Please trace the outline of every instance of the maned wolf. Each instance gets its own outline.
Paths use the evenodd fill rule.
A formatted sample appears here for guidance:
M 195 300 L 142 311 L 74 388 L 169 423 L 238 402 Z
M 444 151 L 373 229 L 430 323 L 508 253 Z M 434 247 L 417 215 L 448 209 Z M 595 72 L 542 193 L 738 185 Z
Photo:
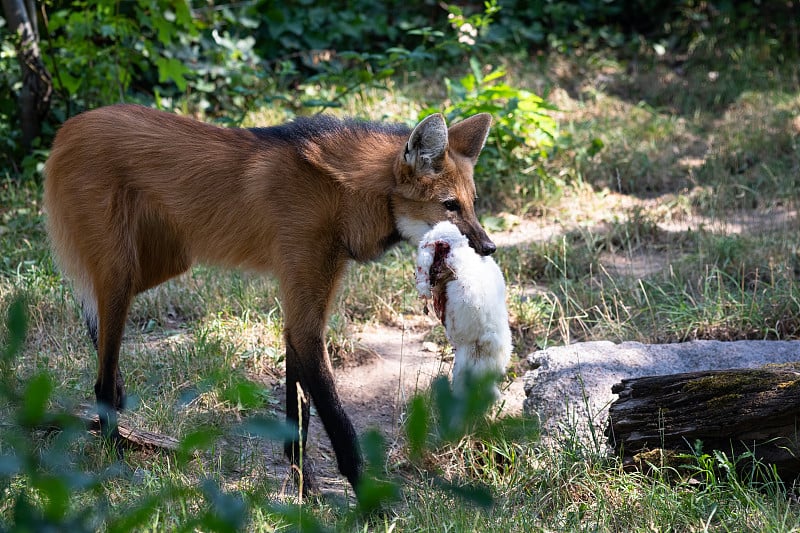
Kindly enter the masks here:
M 413 128 L 324 117 L 301 118 L 282 126 L 246 129 L 222 128 L 136 105 L 115 105 L 86 112 L 67 121 L 57 134 L 47 165 L 44 198 L 49 236 L 61 270 L 72 279 L 90 335 L 98 353 L 98 374 L 95 391 L 104 434 L 118 439 L 116 411 L 124 408 L 125 392 L 119 365 L 120 346 L 131 299 L 138 294 L 186 271 L 196 261 L 274 273 L 280 283 L 285 325 L 286 363 L 286 418 L 295 428 L 302 408 L 302 441 L 306 440 L 309 415 L 309 400 L 298 401 L 297 383 L 314 402 L 335 451 L 339 469 L 357 492 L 363 464 L 355 430 L 337 394 L 324 336 L 335 293 L 349 261 L 365 262 L 378 258 L 386 249 L 403 239 L 415 245 L 438 221 L 449 220 L 467 237 L 471 246 L 483 256 L 496 250 L 474 212 L 473 168 L 492 124 L 490 114 L 478 114 L 448 128 L 441 114 L 430 115 Z M 300 461 L 300 438 L 285 443 L 285 452 L 294 465 Z

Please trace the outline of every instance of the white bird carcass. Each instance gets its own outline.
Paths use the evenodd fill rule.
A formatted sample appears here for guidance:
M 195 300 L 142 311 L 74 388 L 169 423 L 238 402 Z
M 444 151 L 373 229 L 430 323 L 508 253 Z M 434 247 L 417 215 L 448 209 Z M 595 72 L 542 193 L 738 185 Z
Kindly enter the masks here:
M 491 374 L 499 379 L 504 375 L 512 350 L 511 336 L 505 299 L 505 285 L 502 273 L 493 258 L 479 256 L 469 245 L 467 238 L 451 222 L 440 222 L 424 235 L 418 246 L 416 277 L 416 287 L 422 297 L 432 299 L 434 311 L 444 325 L 448 339 L 454 347 L 453 385 L 454 393 L 463 397 L 470 376 L 478 378 Z M 494 391 L 495 399 L 499 399 L 499 391 L 496 385 Z

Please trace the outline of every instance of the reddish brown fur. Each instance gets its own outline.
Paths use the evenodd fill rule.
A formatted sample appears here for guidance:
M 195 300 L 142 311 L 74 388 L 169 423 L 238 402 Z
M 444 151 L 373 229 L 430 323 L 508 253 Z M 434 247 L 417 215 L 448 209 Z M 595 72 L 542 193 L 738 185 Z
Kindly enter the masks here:
M 63 271 L 72 278 L 86 309 L 89 324 L 95 315 L 99 363 L 96 391 L 99 403 L 121 409 L 124 393 L 118 368 L 119 347 L 129 304 L 135 295 L 187 270 L 195 261 L 273 272 L 280 281 L 287 339 L 287 384 L 298 382 L 310 390 L 337 453 L 341 470 L 355 486 L 360 472 L 360 454 L 349 456 L 346 447 L 354 445 L 354 432 L 339 404 L 322 338 L 334 296 L 348 260 L 367 261 L 375 258 L 398 239 L 397 216 L 427 225 L 450 218 L 475 245 L 493 246 L 478 223 L 473 206 L 475 191 L 471 172 L 488 130 L 488 115 L 478 116 L 449 128 L 449 149 L 435 168 L 411 168 L 406 160 L 408 136 L 389 130 L 332 131 L 290 142 L 263 138 L 248 130 L 220 128 L 183 117 L 131 105 L 118 105 L 87 112 L 66 122 L 57 135 L 46 167 L 45 202 L 52 245 Z M 297 422 L 296 400 L 292 400 L 287 392 L 287 417 Z M 446 210 L 440 202 L 455 198 L 462 204 L 458 213 Z M 342 465 L 349 460 L 358 463 L 351 468 Z

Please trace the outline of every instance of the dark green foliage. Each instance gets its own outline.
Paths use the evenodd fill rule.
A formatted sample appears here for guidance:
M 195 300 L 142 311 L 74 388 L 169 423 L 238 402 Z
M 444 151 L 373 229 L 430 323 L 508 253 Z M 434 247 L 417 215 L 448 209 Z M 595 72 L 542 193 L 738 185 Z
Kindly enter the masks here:
M 398 482 L 387 479 L 385 472 L 386 459 L 385 454 L 386 444 L 382 435 L 376 430 L 370 430 L 363 435 L 361 444 L 365 456 L 366 468 L 359 489 L 358 508 L 360 512 L 368 515 L 382 509 L 386 509 L 400 498 L 400 486 Z
M 234 123 L 240 122 L 245 113 L 279 98 L 292 106 L 330 107 L 346 93 L 376 85 L 401 69 L 406 72 L 439 59 L 426 51 L 448 28 L 447 13 L 435 3 L 420 2 L 411 9 L 405 3 L 344 2 L 316 5 L 312 2 L 278 3 L 269 1 L 236 3 L 217 6 L 166 0 L 139 0 L 121 3 L 111 0 L 83 0 L 74 3 L 44 2 L 40 24 L 42 51 L 56 94 L 42 144 L 47 147 L 57 125 L 82 110 L 123 101 L 133 101 L 224 116 Z M 22 83 L 15 53 L 16 37 L 10 34 L 0 18 L 0 135 L 4 148 L 0 168 L 21 162 L 15 96 Z M 337 97 L 332 100 L 304 96 L 296 90 L 302 83 L 325 82 L 336 86 Z
M 432 410 L 431 414 L 438 425 L 435 429 L 439 440 L 443 442 L 453 442 L 475 427 L 478 422 L 482 420 L 492 403 L 492 387 L 495 376 L 486 376 L 479 379 L 468 375 L 468 384 L 463 387 L 471 393 L 465 398 L 456 397 L 450 387 L 449 381 L 443 377 L 437 378 L 432 385 Z
M 419 458 L 423 451 L 427 440 L 430 422 L 428 409 L 424 397 L 418 395 L 414 397 L 410 403 L 406 423 L 406 435 L 410 452 L 412 458 Z
M 297 430 L 284 422 L 273 417 L 254 416 L 249 418 L 242 424 L 241 429 L 245 434 L 259 437 L 280 442 L 298 437 Z
M 394 46 L 413 46 L 414 42 L 405 31 L 410 29 L 441 24 L 441 11 L 435 2 L 415 2 L 411 4 L 396 0 L 386 2 L 356 1 L 314 2 L 310 0 L 295 2 L 275 2 L 271 0 L 262 0 L 251 5 L 246 12 L 249 19 L 257 22 L 253 34 L 258 44 L 256 48 L 263 58 L 274 62 L 298 57 L 302 66 L 313 70 L 317 68 L 312 51 L 329 51 L 362 50 L 366 52 L 375 52 Z
M 761 3 L 642 0 L 583 0 L 579 2 L 524 2 L 513 0 L 461 7 L 424 0 L 413 2 L 338 2 L 321 4 L 307 0 L 283 4 L 268 0 L 217 5 L 164 0 L 139 0 L 121 3 L 110 0 L 84 0 L 66 5 L 52 0 L 44 4 L 40 21 L 43 57 L 53 78 L 56 95 L 40 146 L 47 147 L 58 124 L 81 110 L 121 101 L 139 101 L 165 107 L 204 112 L 236 124 L 251 110 L 277 100 L 298 111 L 305 107 L 320 109 L 337 106 L 346 95 L 374 87 L 384 87 L 388 78 L 399 75 L 419 76 L 457 65 L 470 57 L 481 58 L 486 51 L 528 55 L 534 49 L 638 45 L 642 35 L 660 49 L 682 50 L 701 41 L 714 50 L 721 45 L 719 35 L 768 39 L 784 60 L 797 59 L 798 8 L 792 1 L 768 8 Z M 14 47 L 16 38 L 0 23 L 0 147 L 0 165 L 34 176 L 36 159 L 25 164 L 20 150 L 15 95 L 21 83 Z M 518 129 L 537 125 L 521 98 L 504 94 L 492 140 L 499 140 L 501 169 L 496 169 L 500 182 L 511 180 L 531 164 L 507 164 L 511 146 L 523 140 Z M 468 105 L 449 109 L 455 116 L 486 105 L 501 87 L 497 82 L 484 86 L 498 70 L 483 78 L 476 76 L 477 94 L 461 81 L 448 84 L 449 95 Z M 523 196 L 530 194 L 531 184 L 549 178 L 539 172 L 505 188 Z M 305 94 L 302 87 L 316 83 L 333 89 L 324 96 Z M 527 138 L 534 146 L 533 155 L 545 145 Z M 535 185 L 532 195 L 540 194 L 541 185 Z M 593 143 L 588 152 L 596 152 L 599 146 Z
M 18 39 L 9 32 L 5 19 L 0 18 L 0 169 L 4 169 L 10 166 L 21 139 L 21 132 L 16 119 L 18 110 L 15 96 L 21 82 L 21 74 L 14 50 Z
M 715 0 L 710 1 L 694 0 L 608 0 L 550 1 L 502 0 L 500 14 L 488 37 L 501 46 L 508 47 L 512 43 L 527 50 L 551 48 L 566 49 L 588 45 L 592 47 L 599 45 L 617 47 L 630 43 L 636 44 L 639 35 L 653 42 L 663 41 L 671 46 L 683 49 L 701 34 L 719 34 L 741 42 L 755 36 L 768 37 L 785 46 L 794 48 L 796 57 L 800 8 L 796 2 L 774 2 Z
M 3 352 L 2 366 L 0 375 L 3 377 L 3 390 L 9 390 L 10 382 L 5 381 L 11 379 L 11 364 L 22 347 L 27 327 L 27 317 L 24 307 L 25 304 L 23 298 L 16 298 L 9 307 L 6 320 L 7 330 L 6 346 Z
M 247 522 L 248 512 L 247 505 L 240 495 L 227 493 L 219 488 L 218 484 L 209 478 L 201 482 L 200 489 L 209 506 L 197 517 L 194 524 L 190 523 L 185 526 L 187 531 L 194 525 L 201 529 L 222 532 L 244 531 Z
M 193 453 L 205 450 L 210 448 L 222 434 L 219 429 L 211 427 L 198 427 L 189 432 L 182 438 L 177 451 L 177 458 L 180 464 L 186 464 L 191 458 Z

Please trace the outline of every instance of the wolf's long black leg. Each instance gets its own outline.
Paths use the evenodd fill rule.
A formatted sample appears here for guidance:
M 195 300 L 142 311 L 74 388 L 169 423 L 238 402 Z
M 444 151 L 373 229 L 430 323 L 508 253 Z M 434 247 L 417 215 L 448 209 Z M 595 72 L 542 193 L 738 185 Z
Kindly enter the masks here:
M 363 469 L 363 460 L 355 428 L 345 411 L 335 387 L 334 377 L 328 359 L 326 352 L 323 358 L 308 358 L 303 361 L 303 372 L 317 411 L 333 446 L 337 459 L 339 470 L 348 480 L 358 494 L 359 484 Z M 317 353 L 324 348 L 323 340 L 319 339 L 313 352 Z
M 329 310 L 345 266 L 345 260 L 343 256 L 334 261 L 325 261 L 319 264 L 297 264 L 290 272 L 281 276 L 287 351 L 287 419 L 297 427 L 297 412 L 298 406 L 295 383 L 300 381 L 306 394 L 310 396 L 328 435 L 336 455 L 339 469 L 357 492 L 363 465 L 362 457 L 355 428 L 345 412 L 336 390 L 333 374 L 324 339 Z M 286 442 L 286 453 L 296 461 L 299 457 L 299 440 L 295 443 Z M 325 254 L 325 246 L 320 246 L 317 257 L 337 257 L 336 250 Z M 308 418 L 306 405 L 301 410 L 303 417 L 303 434 L 305 438 Z M 298 257 L 304 257 L 302 249 L 294 253 Z M 287 256 L 291 256 L 292 250 L 286 250 Z

